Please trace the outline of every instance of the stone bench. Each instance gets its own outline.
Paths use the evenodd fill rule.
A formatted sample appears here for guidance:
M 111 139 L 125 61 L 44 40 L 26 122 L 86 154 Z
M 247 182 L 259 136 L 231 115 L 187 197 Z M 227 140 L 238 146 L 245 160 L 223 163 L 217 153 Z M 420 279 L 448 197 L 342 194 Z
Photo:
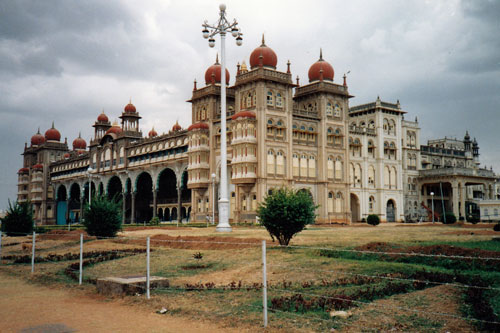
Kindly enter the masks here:
M 129 295 L 134 295 L 138 293 L 142 294 L 146 293 L 146 276 L 126 276 L 124 277 L 109 277 L 97 279 L 96 286 L 99 293 L 106 295 L 116 295 L 120 296 Z M 169 288 L 169 280 L 163 277 L 151 276 L 150 279 L 150 290 L 158 288 Z

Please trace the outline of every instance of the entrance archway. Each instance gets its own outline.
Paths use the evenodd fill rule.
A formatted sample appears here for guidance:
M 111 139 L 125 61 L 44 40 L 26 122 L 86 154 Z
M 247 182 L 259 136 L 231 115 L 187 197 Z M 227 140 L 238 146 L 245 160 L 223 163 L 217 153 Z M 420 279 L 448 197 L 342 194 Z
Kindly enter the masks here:
M 158 177 L 158 191 L 157 204 L 168 204 L 177 203 L 178 199 L 177 192 L 177 183 L 176 176 L 173 170 L 167 168 L 162 171 Z
M 77 183 L 73 183 L 70 188 L 69 209 L 69 220 L 73 222 L 79 222 L 79 218 L 80 202 L 80 198 L 81 194 L 80 187 Z
M 355 194 L 351 193 L 350 196 L 351 216 L 352 223 L 353 222 L 359 222 L 360 220 L 360 206 L 358 197 Z
M 58 187 L 57 192 L 57 213 L 56 222 L 58 225 L 62 225 L 66 224 L 66 219 L 67 201 L 66 203 L 67 197 L 67 191 L 65 186 L 63 185 L 62 185 Z
M 119 202 L 121 198 L 122 188 L 121 180 L 117 176 L 113 176 L 109 181 L 107 187 L 107 195 L 110 200 L 114 199 L 115 202 Z
M 153 196 L 152 189 L 152 181 L 151 177 L 148 172 L 144 172 L 139 175 L 137 182 L 136 205 L 136 216 L 135 220 L 137 223 L 148 222 L 150 221 L 153 215 L 153 211 L 151 205 L 152 200 Z
M 395 222 L 396 216 L 396 209 L 394 201 L 391 199 L 387 201 L 386 208 L 386 218 L 387 222 Z

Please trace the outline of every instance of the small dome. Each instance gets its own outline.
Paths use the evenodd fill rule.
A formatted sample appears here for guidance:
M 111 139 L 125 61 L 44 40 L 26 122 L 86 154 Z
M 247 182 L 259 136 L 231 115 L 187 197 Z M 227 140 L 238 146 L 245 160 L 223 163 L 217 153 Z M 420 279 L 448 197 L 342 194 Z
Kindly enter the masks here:
M 97 122 L 101 122 L 105 123 L 109 122 L 109 120 L 107 116 L 104 112 L 104 111 L 98 116 L 97 121 Z
M 251 69 L 253 69 L 260 66 L 261 62 L 263 67 L 270 67 L 276 70 L 277 60 L 277 56 L 275 52 L 270 48 L 265 45 L 264 34 L 262 38 L 262 43 L 260 47 L 258 47 L 251 53 L 250 58 L 250 65 Z
M 43 165 L 41 164 L 36 164 L 31 168 L 38 170 L 39 170 L 43 169 Z
M 69 159 L 70 157 L 70 153 L 68 152 L 64 154 L 63 157 L 65 159 Z
M 117 122 L 114 122 L 112 126 L 106 131 L 105 135 L 112 134 L 118 134 L 122 132 L 122 129 Z
M 34 134 L 31 138 L 31 145 L 36 146 L 43 144 L 45 141 L 45 137 L 42 135 L 41 134 L 39 128 L 38 131 L 35 135 Z
M 219 63 L 218 59 L 218 55 L 217 55 L 215 64 L 214 64 L 207 69 L 205 73 L 205 81 L 207 85 L 212 83 L 212 78 L 213 76 L 214 83 L 220 83 L 221 81 L 221 66 Z M 226 73 L 226 84 L 229 84 L 230 78 L 230 74 L 226 67 L 225 71 Z
M 19 168 L 18 174 L 25 174 L 29 173 L 29 169 L 27 168 L 21 168 L 20 170 Z
M 254 112 L 250 111 L 240 111 L 232 116 L 232 120 L 235 120 L 239 118 L 256 118 L 256 116 Z
M 48 141 L 60 141 L 61 135 L 59 131 L 54 127 L 54 121 L 52 124 L 52 127 L 45 132 L 45 139 Z
M 177 123 L 173 125 L 172 130 L 172 131 L 177 132 L 175 131 L 179 131 L 183 128 L 179 125 L 178 121 L 175 122 Z
M 131 103 L 131 99 L 130 101 L 124 108 L 124 112 L 127 113 L 136 113 L 136 109 L 134 105 Z
M 203 122 L 198 122 L 200 123 L 191 124 L 193 125 L 189 126 L 188 131 L 190 131 L 198 129 L 209 129 L 209 125 Z
M 86 148 L 86 142 L 82 137 L 81 139 L 81 134 L 79 134 L 79 137 L 74 140 L 73 143 L 73 150 L 85 150 Z
M 334 77 L 334 70 L 332 66 L 322 58 L 322 52 L 320 49 L 320 57 L 318 61 L 313 64 L 310 68 L 308 72 L 309 82 L 311 82 L 321 80 L 321 75 L 323 80 L 333 81 Z
M 155 131 L 154 126 L 151 131 L 149 131 L 148 135 L 150 138 L 158 136 L 157 132 Z

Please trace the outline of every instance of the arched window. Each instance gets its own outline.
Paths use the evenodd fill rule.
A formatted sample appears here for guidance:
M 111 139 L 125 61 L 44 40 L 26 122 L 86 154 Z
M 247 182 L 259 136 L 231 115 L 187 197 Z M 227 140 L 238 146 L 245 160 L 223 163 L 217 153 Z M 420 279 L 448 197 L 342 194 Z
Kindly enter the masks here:
M 285 160 L 284 155 L 282 151 L 278 151 L 276 159 L 276 173 L 279 175 L 284 175 L 285 173 Z
M 308 161 L 306 155 L 301 155 L 300 160 L 300 176 L 303 177 L 307 177 L 307 167 Z
M 333 213 L 334 211 L 334 196 L 332 192 L 329 192 L 328 195 L 328 201 L 327 203 L 328 213 Z
M 355 187 L 355 168 L 353 163 L 350 163 L 350 167 L 349 178 L 351 186 Z
M 396 187 L 397 189 L 397 172 L 395 167 L 392 167 L 391 173 L 390 176 L 390 187 L 395 189 Z
M 361 187 L 362 179 L 362 170 L 360 164 L 356 164 L 355 167 L 355 181 L 356 187 Z
M 374 209 L 374 206 L 375 200 L 373 196 L 370 196 L 369 199 L 369 212 L 372 213 Z
M 389 128 L 389 123 L 388 119 L 384 118 L 383 121 L 383 126 L 384 134 L 389 134 L 390 129 Z
M 334 177 L 334 163 L 335 163 L 332 156 L 328 156 L 327 165 L 327 176 L 329 179 L 333 179 Z
M 343 178 L 343 165 L 341 157 L 337 157 L 335 161 L 335 179 L 340 180 L 344 179 Z
M 327 102 L 326 107 L 326 115 L 329 116 L 333 116 L 333 107 L 331 103 L 329 102 Z
M 250 93 L 249 92 L 246 96 L 246 107 L 249 108 L 252 106 L 252 94 Z
M 371 187 L 375 187 L 375 169 L 371 164 L 368 169 L 368 186 Z
M 334 113 L 334 117 L 341 117 L 341 109 L 338 103 L 335 104 Z
M 312 156 L 312 154 L 309 158 L 308 175 L 308 177 L 312 177 L 310 178 L 316 177 L 316 161 L 315 156 Z
M 275 155 L 273 150 L 269 150 L 268 152 L 267 159 L 267 173 L 270 175 L 274 175 L 275 173 Z
M 267 97 L 266 99 L 267 105 L 271 106 L 274 105 L 273 95 L 274 94 L 270 91 L 267 92 Z
M 298 177 L 300 175 L 299 170 L 299 156 L 297 154 L 293 154 L 293 175 L 294 177 Z
M 384 187 L 386 188 L 390 188 L 390 180 L 391 174 L 390 170 L 388 166 L 385 166 L 384 169 Z
M 282 106 L 283 108 L 283 99 L 281 93 L 277 93 L 276 96 L 276 106 L 281 108 Z
M 336 213 L 340 213 L 342 212 L 343 202 L 343 197 L 341 192 L 337 192 L 335 200 L 335 211 Z

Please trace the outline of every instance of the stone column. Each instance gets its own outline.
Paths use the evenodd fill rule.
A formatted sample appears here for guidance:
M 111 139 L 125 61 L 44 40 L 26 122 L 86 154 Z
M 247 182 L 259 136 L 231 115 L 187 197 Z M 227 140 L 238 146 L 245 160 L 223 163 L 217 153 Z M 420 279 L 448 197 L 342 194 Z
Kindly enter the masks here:
M 70 199 L 67 199 L 66 202 L 66 210 L 65 214 L 66 224 L 68 224 L 69 216 L 70 216 L 69 213 L 69 209 Z
M 466 186 L 464 185 L 461 186 L 460 201 L 460 215 L 466 218 L 465 204 L 466 190 Z
M 154 189 L 153 192 L 153 218 L 157 217 L 157 198 L 158 190 Z
M 126 204 L 127 192 L 123 191 L 125 192 L 122 192 L 122 224 L 125 224 L 126 220 Z
M 179 183 L 177 187 L 178 197 L 178 214 L 177 219 L 178 217 L 178 222 L 182 222 L 181 210 L 182 208 L 181 195 L 182 191 L 180 183 Z
M 131 192 L 131 218 L 130 223 L 135 223 L 135 206 L 136 192 Z
M 82 195 L 81 199 L 80 200 L 80 222 L 81 222 L 83 218 L 84 204 L 85 199 L 85 195 Z
M 452 189 L 453 211 L 453 213 L 457 218 L 458 221 L 459 211 L 459 195 L 458 186 L 457 184 L 453 184 Z

